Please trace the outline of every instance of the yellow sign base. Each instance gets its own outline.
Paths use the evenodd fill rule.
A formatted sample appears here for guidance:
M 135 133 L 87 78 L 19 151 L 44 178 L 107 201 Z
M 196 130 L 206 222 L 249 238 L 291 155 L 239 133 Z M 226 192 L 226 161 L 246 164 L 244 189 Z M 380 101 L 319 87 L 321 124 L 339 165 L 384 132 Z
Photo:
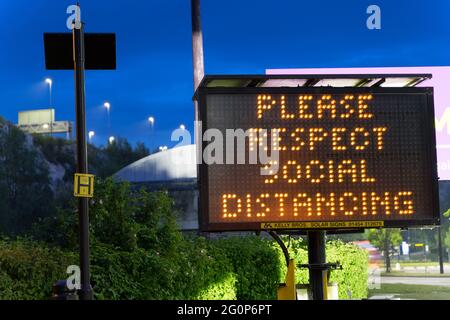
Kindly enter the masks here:
M 293 259 L 289 260 L 289 264 L 284 284 L 281 284 L 278 290 L 277 295 L 278 300 L 296 300 L 296 293 L 295 272 L 295 263 Z

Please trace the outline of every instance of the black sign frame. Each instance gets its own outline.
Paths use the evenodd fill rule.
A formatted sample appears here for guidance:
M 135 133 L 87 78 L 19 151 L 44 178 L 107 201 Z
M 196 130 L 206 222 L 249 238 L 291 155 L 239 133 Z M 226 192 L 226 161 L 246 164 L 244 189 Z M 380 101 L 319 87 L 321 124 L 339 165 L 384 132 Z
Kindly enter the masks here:
M 387 220 L 377 219 L 384 222 L 384 227 L 391 228 L 403 228 L 433 225 L 440 225 L 440 219 L 437 163 L 433 88 L 429 87 L 311 87 L 210 87 L 200 86 L 197 91 L 196 96 L 198 103 L 198 118 L 202 123 L 202 129 L 199 133 L 201 138 L 208 127 L 207 118 L 207 106 L 206 99 L 207 95 L 220 94 L 327 94 L 415 94 L 426 95 L 427 104 L 426 117 L 424 120 L 424 133 L 428 148 L 424 152 L 428 155 L 427 170 L 430 174 L 429 180 L 432 197 L 431 202 L 433 208 L 429 218 L 425 219 L 397 220 Z M 206 232 L 245 231 L 260 231 L 265 229 L 260 226 L 268 221 L 258 222 L 242 222 L 210 223 L 208 211 L 209 207 L 209 195 L 208 174 L 209 166 L 202 161 L 198 166 L 198 177 L 199 199 L 198 203 L 199 215 L 199 231 Z M 200 148 L 199 155 L 202 155 L 206 144 L 203 139 L 199 139 Z M 357 222 L 361 220 L 340 220 L 335 222 Z M 330 220 L 308 220 L 305 222 L 321 222 Z M 299 229 L 288 227 L 280 230 L 292 230 Z M 291 222 L 303 222 L 298 219 Z M 286 223 L 284 222 L 276 221 L 276 223 Z

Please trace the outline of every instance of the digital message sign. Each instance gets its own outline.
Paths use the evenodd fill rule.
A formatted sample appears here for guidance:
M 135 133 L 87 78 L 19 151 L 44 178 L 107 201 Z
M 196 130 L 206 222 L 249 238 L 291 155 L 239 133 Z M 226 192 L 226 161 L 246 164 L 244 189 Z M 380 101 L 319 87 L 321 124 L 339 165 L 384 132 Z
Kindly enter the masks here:
M 199 165 L 200 213 L 200 230 L 207 231 L 316 228 L 404 227 L 438 223 L 438 196 L 432 88 L 338 88 L 316 87 L 281 88 L 227 88 L 203 87 L 198 90 L 199 112 L 202 128 L 202 150 L 203 163 Z

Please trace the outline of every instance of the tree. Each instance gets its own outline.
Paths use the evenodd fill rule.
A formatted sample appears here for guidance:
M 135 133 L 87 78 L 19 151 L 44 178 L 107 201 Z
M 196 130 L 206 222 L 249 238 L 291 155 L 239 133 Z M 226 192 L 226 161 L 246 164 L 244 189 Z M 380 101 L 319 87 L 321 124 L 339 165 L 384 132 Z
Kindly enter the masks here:
M 447 230 L 445 237 L 445 244 L 448 250 L 450 250 L 450 227 L 449 230 Z
M 386 272 L 391 272 L 391 261 L 390 256 L 392 255 L 394 247 L 395 246 L 400 244 L 402 240 L 402 237 L 399 229 L 391 229 L 387 228 L 385 229 L 372 229 L 368 230 L 368 237 L 369 241 L 379 249 L 383 251 L 385 259 Z
M 104 180 L 99 178 L 95 182 L 95 195 L 90 204 L 90 236 L 93 244 L 104 244 L 124 252 L 132 252 L 139 249 L 151 250 L 157 252 L 172 253 L 181 239 L 181 234 L 176 219 L 176 214 L 173 207 L 173 201 L 166 192 L 149 192 L 144 189 L 136 190 L 131 187 L 129 183 L 124 182 L 116 183 L 111 177 Z M 75 249 L 77 245 L 77 228 L 78 224 L 76 212 L 76 202 L 71 202 L 72 208 L 59 209 L 55 216 L 47 218 L 35 225 L 32 234 L 33 238 L 63 247 L 67 249 Z
M 119 137 L 105 148 L 101 150 L 92 150 L 98 152 L 90 154 L 90 160 L 93 168 L 95 168 L 99 177 L 105 178 L 111 176 L 121 169 L 128 165 L 149 155 L 149 151 L 143 143 L 138 143 L 134 149 L 127 140 Z
M 1 231 L 8 235 L 16 235 L 25 232 L 30 229 L 33 223 L 44 217 L 51 215 L 54 210 L 52 203 L 53 193 L 50 187 L 50 183 L 48 167 L 47 163 L 44 158 L 33 145 L 31 137 L 26 135 L 20 130 L 12 124 L 0 119 L 0 223 Z

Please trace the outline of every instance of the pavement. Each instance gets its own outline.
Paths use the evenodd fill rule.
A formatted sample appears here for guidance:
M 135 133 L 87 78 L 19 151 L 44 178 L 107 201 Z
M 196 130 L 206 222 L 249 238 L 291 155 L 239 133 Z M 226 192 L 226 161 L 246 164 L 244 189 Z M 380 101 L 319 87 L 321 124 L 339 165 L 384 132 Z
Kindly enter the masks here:
M 424 285 L 443 286 L 450 287 L 450 277 L 413 277 L 401 276 L 403 277 L 387 276 L 381 276 L 381 284 L 401 284 L 420 285 Z
M 436 274 L 440 272 L 440 267 L 438 266 L 402 266 L 400 271 L 407 273 L 434 273 Z M 446 264 L 444 266 L 444 273 L 450 273 L 450 265 Z M 394 264 L 394 266 L 392 269 L 393 271 L 397 271 Z
M 410 266 L 406 264 L 392 263 L 391 268 L 392 272 L 399 272 L 407 274 L 409 273 L 414 274 L 422 274 L 425 276 L 428 274 L 440 274 L 440 268 L 438 264 L 429 266 L 425 266 L 421 265 L 417 266 Z M 444 274 L 450 275 L 450 263 L 445 262 L 444 265 Z M 372 270 L 380 269 L 381 272 L 385 272 L 385 268 L 377 265 L 372 265 L 368 267 Z

